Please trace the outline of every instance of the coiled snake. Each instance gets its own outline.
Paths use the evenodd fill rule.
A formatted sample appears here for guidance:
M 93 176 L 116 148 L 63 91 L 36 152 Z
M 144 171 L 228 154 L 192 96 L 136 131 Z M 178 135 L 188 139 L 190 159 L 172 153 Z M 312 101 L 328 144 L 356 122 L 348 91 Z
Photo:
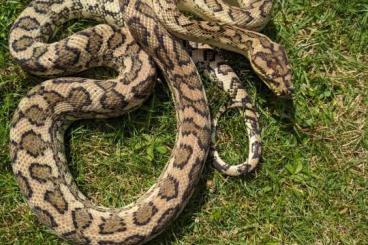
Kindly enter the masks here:
M 188 201 L 199 179 L 210 145 L 211 122 L 204 90 L 195 65 L 180 41 L 168 32 L 180 37 L 207 43 L 244 54 L 249 58 L 258 75 L 277 93 L 289 93 L 291 89 L 291 76 L 284 49 L 260 34 L 216 22 L 192 22 L 175 12 L 174 2 L 157 1 L 153 3 L 136 0 L 103 0 L 99 1 L 85 0 L 34 0 L 23 12 L 12 27 L 10 35 L 10 49 L 12 54 L 21 65 L 35 74 L 44 75 L 57 75 L 74 73 L 95 66 L 107 66 L 119 71 L 116 79 L 102 80 L 64 77 L 45 81 L 31 90 L 20 102 L 12 120 L 10 136 L 12 167 L 21 190 L 39 220 L 48 226 L 60 236 L 73 242 L 85 244 L 137 244 L 146 242 L 160 233 L 181 211 Z M 155 81 L 155 62 L 160 68 L 171 90 L 177 114 L 178 134 L 170 158 L 157 183 L 135 202 L 123 208 L 115 209 L 97 206 L 91 203 L 78 189 L 69 173 L 65 156 L 63 139 L 65 130 L 72 121 L 84 118 L 109 117 L 118 116 L 139 106 L 150 94 Z M 50 44 L 45 43 L 55 26 L 70 19 L 79 17 L 96 19 L 106 23 L 77 33 L 61 41 Z M 255 118 L 251 127 L 258 127 L 254 112 L 245 92 L 235 81 L 231 86 L 224 85 L 225 90 L 234 92 L 233 102 L 246 107 L 250 118 Z M 212 63 L 216 68 L 211 73 L 219 77 L 221 64 L 215 58 Z M 265 6 L 262 1 L 254 0 L 252 4 L 242 3 L 246 6 Z M 250 162 L 239 172 L 251 170 L 256 166 Z M 198 6 L 194 12 L 204 18 L 208 18 Z M 214 11 L 214 5 L 203 2 L 202 7 Z M 260 29 L 265 23 L 249 21 L 255 24 L 253 29 Z M 226 13 L 218 11 L 213 18 L 218 20 Z M 250 13 L 257 13 L 257 7 L 244 11 Z M 247 25 L 246 17 L 243 22 L 235 25 Z M 165 9 L 165 16 L 158 13 Z M 225 11 L 231 11 L 238 8 L 229 8 Z M 232 23 L 231 17 L 226 23 Z M 183 6 L 188 6 L 187 0 Z

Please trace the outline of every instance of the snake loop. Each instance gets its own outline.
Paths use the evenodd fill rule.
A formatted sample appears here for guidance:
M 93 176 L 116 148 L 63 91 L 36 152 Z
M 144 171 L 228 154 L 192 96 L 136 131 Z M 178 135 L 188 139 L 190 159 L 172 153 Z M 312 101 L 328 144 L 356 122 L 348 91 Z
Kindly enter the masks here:
M 261 146 L 260 133 L 256 110 L 239 78 L 229 65 L 225 64 L 221 55 L 214 55 L 213 50 L 207 50 L 205 45 L 198 45 L 203 48 L 194 49 L 191 53 L 192 58 L 197 61 L 197 63 L 206 76 L 213 81 L 217 81 L 218 86 L 230 95 L 231 101 L 229 105 L 221 107 L 212 120 L 212 140 L 210 153 L 212 157 L 213 166 L 222 173 L 229 176 L 236 176 L 243 175 L 253 170 L 259 164 L 261 153 Z M 231 165 L 225 162 L 220 156 L 217 150 L 216 143 L 216 130 L 219 118 L 223 113 L 232 108 L 239 108 L 243 110 L 243 117 L 246 125 L 249 141 L 249 145 L 248 158 L 245 162 L 234 165 Z
M 13 116 L 10 133 L 10 147 L 13 170 L 20 188 L 38 219 L 61 237 L 79 244 L 141 244 L 160 234 L 170 222 L 178 216 L 190 198 L 200 177 L 210 144 L 211 124 L 208 106 L 202 83 L 192 59 L 179 40 L 169 33 L 203 42 L 233 50 L 247 55 L 258 73 L 279 94 L 289 93 L 291 76 L 283 49 L 263 36 L 256 33 L 225 25 L 217 25 L 213 22 L 201 22 L 194 24 L 179 16 L 173 25 L 167 26 L 167 22 L 174 16 L 169 16 L 176 7 L 174 3 L 170 8 L 163 4 L 164 16 L 160 16 L 156 4 L 134 0 L 34 0 L 22 13 L 11 29 L 9 41 L 10 52 L 21 65 L 34 74 L 48 76 L 72 74 L 95 66 L 108 66 L 119 72 L 117 78 L 102 80 L 73 77 L 64 77 L 47 80 L 34 88 L 21 100 Z M 78 189 L 68 169 L 64 146 L 64 132 L 73 121 L 88 118 L 101 118 L 118 116 L 138 107 L 151 94 L 156 77 L 155 61 L 166 79 L 173 98 L 177 116 L 177 138 L 169 160 L 157 181 L 147 192 L 130 205 L 117 209 L 98 206 L 92 203 Z M 56 26 L 75 18 L 89 18 L 106 23 L 79 32 L 58 42 L 46 43 Z M 244 112 L 255 121 L 249 125 L 257 135 L 258 126 L 254 108 L 249 102 L 245 91 L 235 78 L 232 83 L 220 84 L 232 97 L 233 104 L 248 108 Z M 216 60 L 209 65 L 209 73 L 218 78 L 233 74 L 229 67 Z M 239 5 L 245 4 L 248 10 L 255 11 L 262 4 L 267 5 L 268 0 L 240 0 Z M 269 17 L 263 16 L 259 23 L 244 21 L 236 25 L 254 25 L 254 29 L 260 28 Z M 256 163 L 248 161 L 246 170 L 238 169 L 238 173 L 250 171 Z M 214 2 L 209 1 L 201 7 L 214 11 Z M 214 14 L 215 19 L 222 15 L 221 11 Z

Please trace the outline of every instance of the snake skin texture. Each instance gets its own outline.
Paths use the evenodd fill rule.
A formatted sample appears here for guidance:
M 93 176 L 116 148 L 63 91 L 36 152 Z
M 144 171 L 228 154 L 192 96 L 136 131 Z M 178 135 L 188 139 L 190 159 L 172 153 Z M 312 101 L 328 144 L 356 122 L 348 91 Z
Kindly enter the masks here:
M 222 173 L 229 176 L 237 176 L 245 174 L 251 171 L 258 165 L 261 155 L 261 146 L 260 131 L 255 107 L 251 102 L 251 100 L 246 91 L 239 78 L 230 66 L 224 62 L 222 57 L 206 47 L 205 49 L 201 48 L 194 49 L 191 53 L 192 58 L 196 61 L 197 67 L 202 70 L 207 77 L 212 81 L 216 81 L 220 88 L 229 94 L 231 101 L 228 105 L 222 106 L 212 120 L 212 142 L 210 152 L 214 167 Z M 216 143 L 216 130 L 219 118 L 226 111 L 233 108 L 240 108 L 246 125 L 249 141 L 249 152 L 247 160 L 241 164 L 232 165 L 224 161 L 217 150 Z
M 199 179 L 210 147 L 211 121 L 204 89 L 192 57 L 200 63 L 200 57 L 206 57 L 205 50 L 194 50 L 189 54 L 178 38 L 185 34 L 179 34 L 167 26 L 167 20 L 156 14 L 159 10 L 155 3 L 132 0 L 100 0 L 35 0 L 24 10 L 11 29 L 9 45 L 11 53 L 24 68 L 37 75 L 50 76 L 72 74 L 92 67 L 101 66 L 111 67 L 119 73 L 115 79 L 102 80 L 73 77 L 64 77 L 48 80 L 33 88 L 20 102 L 11 122 L 10 145 L 13 170 L 20 188 L 38 219 L 61 237 L 77 244 L 141 244 L 160 234 L 170 222 L 178 216 L 190 198 Z M 78 189 L 68 169 L 64 145 L 64 132 L 73 121 L 81 119 L 115 117 L 137 108 L 151 94 L 156 78 L 156 65 L 162 71 L 172 94 L 176 111 L 178 132 L 171 156 L 155 185 L 133 203 L 123 208 L 111 208 L 98 206 L 90 202 Z M 291 91 L 289 66 L 283 49 L 260 34 L 232 28 L 224 25 L 223 40 L 220 33 L 210 42 L 208 36 L 191 38 L 216 46 L 214 42 L 222 43 L 221 47 L 246 53 L 257 73 L 278 94 L 285 94 Z M 252 155 L 243 168 L 224 167 L 223 161 L 217 164 L 221 171 L 233 175 L 253 170 L 257 163 L 251 159 L 259 159 L 260 150 L 259 131 L 254 107 L 231 69 L 217 57 L 207 62 L 208 74 L 221 81 L 221 77 L 230 76 L 232 83 L 218 83 L 231 95 L 233 104 L 245 108 L 245 119 L 250 129 L 247 133 L 253 138 L 250 147 Z M 91 18 L 105 23 L 79 32 L 58 42 L 48 44 L 47 40 L 57 26 L 74 18 Z M 233 32 L 236 44 L 229 45 L 228 37 Z M 261 50 L 257 53 L 248 51 L 257 44 Z M 247 5 L 255 13 L 255 5 Z
M 226 24 L 233 25 L 251 30 L 255 30 L 259 31 L 266 25 L 271 16 L 272 4 L 272 0 L 238 0 L 237 2 L 240 7 L 228 5 L 221 0 L 180 0 L 176 3 L 179 10 L 186 11 L 207 20 L 217 21 Z
M 278 95 L 286 96 L 291 94 L 293 90 L 291 68 L 284 48 L 280 45 L 272 41 L 264 35 L 256 32 L 225 24 L 212 21 L 201 21 L 191 20 L 178 10 L 177 5 L 177 0 L 154 0 L 152 5 L 157 17 L 170 33 L 185 40 L 204 43 L 241 54 L 248 58 L 252 67 L 259 77 L 264 81 L 266 85 Z

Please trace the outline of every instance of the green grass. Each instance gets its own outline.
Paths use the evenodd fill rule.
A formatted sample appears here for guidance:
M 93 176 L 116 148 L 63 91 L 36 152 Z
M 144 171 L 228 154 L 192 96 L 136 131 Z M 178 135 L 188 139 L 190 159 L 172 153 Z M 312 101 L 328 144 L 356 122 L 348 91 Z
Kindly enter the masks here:
M 335 0 L 287 1 L 279 0 L 276 5 L 273 20 L 263 32 L 285 46 L 294 72 L 295 93 L 292 102 L 276 98 L 256 77 L 245 60 L 240 56 L 229 55 L 229 61 L 238 72 L 256 104 L 259 113 L 264 149 L 262 167 L 253 175 L 243 178 L 227 178 L 213 170 L 209 161 L 197 191 L 184 211 L 165 233 L 154 240 L 151 244 L 368 244 L 368 127 L 368 2 L 361 0 Z M 118 207 L 130 202 L 146 190 L 155 182 L 167 160 L 175 140 L 175 112 L 165 83 L 160 83 L 151 98 L 137 111 L 116 119 L 79 122 L 74 124 L 67 136 L 70 144 L 70 168 L 81 190 L 99 204 Z M 9 120 L 19 101 L 29 89 L 43 80 L 25 73 L 10 57 L 7 46 L 8 31 L 12 23 L 29 1 L 13 0 L 1 1 L 0 8 L 0 244 L 66 244 L 37 222 L 19 191 L 11 170 L 8 149 Z M 224 158 L 232 162 L 243 160 L 247 150 L 247 139 L 241 117 L 234 110 L 221 119 L 218 143 Z M 206 82 L 207 94 L 213 113 L 228 99 L 213 83 Z M 66 35 L 79 28 L 79 24 L 68 25 Z M 99 77 L 106 77 L 110 72 L 98 71 Z

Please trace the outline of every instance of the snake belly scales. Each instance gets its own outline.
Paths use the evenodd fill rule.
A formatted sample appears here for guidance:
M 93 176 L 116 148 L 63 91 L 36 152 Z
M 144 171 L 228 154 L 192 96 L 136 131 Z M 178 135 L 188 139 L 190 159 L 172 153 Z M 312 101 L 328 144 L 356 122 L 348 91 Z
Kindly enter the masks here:
M 139 0 L 35 0 L 24 10 L 11 29 L 9 43 L 11 53 L 24 68 L 35 74 L 49 76 L 71 74 L 96 66 L 106 66 L 117 70 L 119 74 L 115 79 L 101 80 L 72 77 L 65 77 L 48 80 L 34 87 L 20 102 L 12 120 L 10 134 L 10 147 L 13 170 L 21 190 L 39 221 L 52 229 L 57 235 L 74 243 L 87 244 L 141 244 L 160 234 L 170 222 L 178 216 L 190 198 L 199 179 L 210 147 L 211 123 L 205 92 L 193 59 L 200 63 L 206 53 L 214 55 L 210 50 L 192 49 L 191 57 L 178 38 L 205 43 L 240 53 L 247 57 L 259 77 L 278 95 L 286 95 L 292 93 L 291 74 L 284 49 L 261 34 L 243 29 L 260 30 L 268 19 L 271 1 L 264 0 L 238 1 L 241 8 L 228 6 L 219 1 L 184 0 L 180 2 L 160 0 L 153 2 L 143 2 Z M 120 209 L 97 206 L 90 202 L 78 189 L 68 169 L 64 149 L 64 131 L 75 120 L 90 118 L 102 118 L 118 116 L 136 108 L 151 94 L 156 78 L 155 64 L 161 69 L 171 91 L 176 111 L 178 132 L 171 156 L 155 185 L 133 203 Z M 248 135 L 258 137 L 258 124 L 254 110 L 245 91 L 230 68 L 216 55 L 210 62 L 206 61 L 209 74 L 226 81 L 226 74 L 232 79 L 219 84 L 231 95 L 232 103 L 229 107 L 242 107 L 250 129 Z M 47 44 L 47 40 L 57 25 L 75 18 L 90 18 L 106 23 L 79 32 L 61 41 Z M 220 161 L 217 167 L 224 173 L 236 175 L 251 171 L 258 162 L 259 154 L 250 145 L 250 150 L 256 159 L 253 163 L 249 161 L 234 168 Z M 209 21 L 191 21 L 178 11 L 176 7 L 192 12 Z

